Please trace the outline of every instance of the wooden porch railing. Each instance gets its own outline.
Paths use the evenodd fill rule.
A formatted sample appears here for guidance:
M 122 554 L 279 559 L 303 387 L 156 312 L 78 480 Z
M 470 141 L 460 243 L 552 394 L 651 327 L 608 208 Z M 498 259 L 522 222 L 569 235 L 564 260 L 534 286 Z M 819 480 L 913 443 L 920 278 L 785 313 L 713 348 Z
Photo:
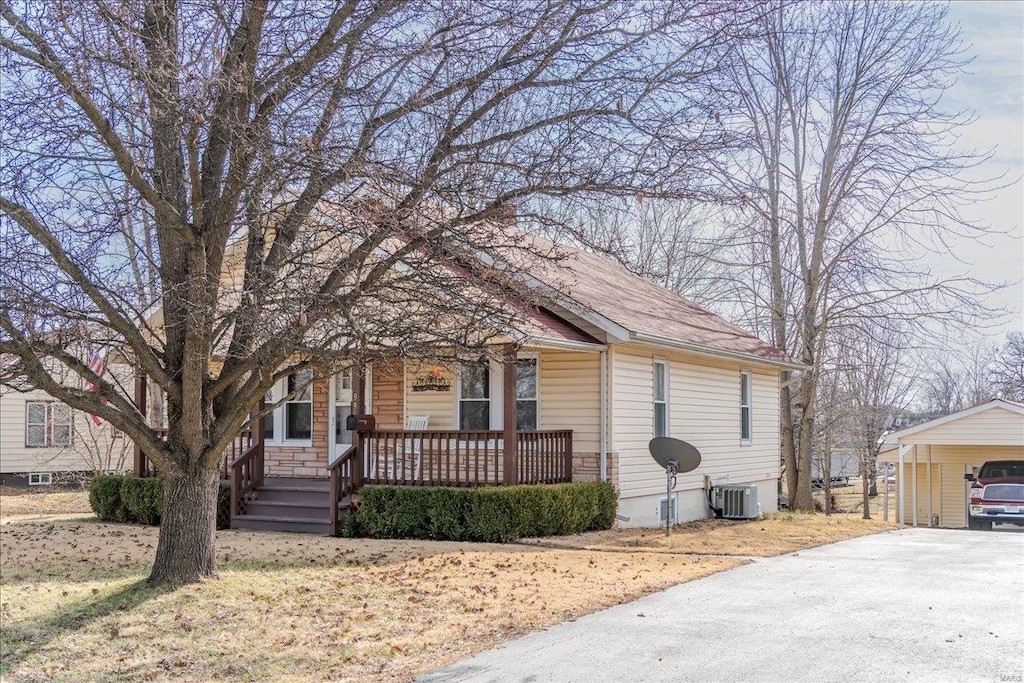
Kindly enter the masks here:
M 253 444 L 251 431 L 247 429 L 236 437 L 222 455 L 220 468 L 222 480 L 229 480 L 231 475 L 231 463 L 251 448 Z M 134 472 L 137 477 L 152 477 L 159 476 L 158 468 L 136 445 Z M 166 439 L 168 432 L 167 428 L 155 430 L 161 439 Z
M 504 433 L 500 430 L 470 431 L 390 431 L 385 430 L 361 433 L 362 444 L 363 484 L 470 487 L 505 484 L 503 465 Z M 567 430 L 517 431 L 516 471 L 519 483 L 555 483 L 572 481 L 572 430 Z
M 355 457 L 357 450 L 355 446 L 351 446 L 343 452 L 329 465 L 330 485 L 330 509 L 329 513 L 330 535 L 333 536 L 337 534 L 339 523 L 339 508 L 345 497 L 351 495 L 354 491 L 353 467 L 356 463 Z
M 264 483 L 264 445 L 262 439 L 257 439 L 255 443 L 251 443 L 249 447 L 230 463 L 230 484 L 231 492 L 230 509 L 231 527 L 235 528 L 235 519 L 242 511 L 242 505 L 248 495 Z
M 555 483 L 572 481 L 572 438 L 573 434 L 571 430 L 547 430 L 543 431 L 518 431 L 518 441 L 517 462 L 519 483 Z

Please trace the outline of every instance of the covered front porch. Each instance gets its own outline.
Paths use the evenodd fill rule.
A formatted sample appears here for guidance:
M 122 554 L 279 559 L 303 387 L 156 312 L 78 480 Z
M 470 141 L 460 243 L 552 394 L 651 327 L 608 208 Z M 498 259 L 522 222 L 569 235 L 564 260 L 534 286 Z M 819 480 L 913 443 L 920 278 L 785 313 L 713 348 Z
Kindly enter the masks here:
M 360 487 L 374 485 L 475 487 L 568 482 L 600 478 L 598 438 L 601 353 L 587 349 L 514 351 L 511 347 L 475 374 L 456 367 L 409 361 L 356 366 L 335 376 L 313 379 L 294 401 L 279 401 L 293 393 L 288 381 L 266 399 L 280 404 L 277 410 L 256 418 L 224 454 L 221 474 L 231 487 L 232 527 L 334 533 Z M 137 452 L 136 472 L 144 476 L 152 473 L 148 462 Z M 139 400 L 145 401 L 144 378 Z

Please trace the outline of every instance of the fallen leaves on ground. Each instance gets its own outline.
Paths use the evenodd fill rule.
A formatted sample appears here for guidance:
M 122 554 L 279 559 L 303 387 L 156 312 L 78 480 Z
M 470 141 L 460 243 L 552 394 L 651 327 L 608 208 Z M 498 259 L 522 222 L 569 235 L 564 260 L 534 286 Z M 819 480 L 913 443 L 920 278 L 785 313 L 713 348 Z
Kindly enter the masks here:
M 771 548 L 815 545 L 810 539 L 869 533 L 864 525 L 803 520 L 803 515 L 746 523 L 712 523 L 680 527 L 669 542 L 654 530 L 621 530 L 544 540 L 568 547 L 527 544 L 498 545 L 417 541 L 385 541 L 237 531 L 218 531 L 219 579 L 173 589 L 148 586 L 144 581 L 159 537 L 157 528 L 100 523 L 86 518 L 33 519 L 31 509 L 9 519 L 6 496 L 0 496 L 0 565 L 2 572 L 0 674 L 4 681 L 151 680 L 407 680 L 508 639 L 743 563 L 743 558 L 685 553 L 761 548 L 771 536 Z M 825 528 L 827 533 L 811 533 L 812 526 Z

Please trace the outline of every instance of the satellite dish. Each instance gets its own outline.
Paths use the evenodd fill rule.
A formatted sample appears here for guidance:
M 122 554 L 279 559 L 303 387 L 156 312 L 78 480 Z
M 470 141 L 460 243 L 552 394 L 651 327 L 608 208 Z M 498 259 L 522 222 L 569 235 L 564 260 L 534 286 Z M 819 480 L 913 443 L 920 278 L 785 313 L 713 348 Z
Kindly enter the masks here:
M 649 451 L 654 460 L 664 469 L 668 469 L 671 461 L 675 461 L 675 473 L 685 473 L 693 471 L 699 466 L 701 459 L 699 451 L 692 445 L 684 441 L 669 437 L 656 437 L 649 442 Z

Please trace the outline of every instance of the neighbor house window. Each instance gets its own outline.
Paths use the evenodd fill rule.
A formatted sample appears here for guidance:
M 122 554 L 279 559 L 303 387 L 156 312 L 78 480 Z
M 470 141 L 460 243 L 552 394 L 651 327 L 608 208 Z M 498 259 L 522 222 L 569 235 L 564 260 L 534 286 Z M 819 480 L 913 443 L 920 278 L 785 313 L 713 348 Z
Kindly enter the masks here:
M 289 375 L 287 381 L 287 394 L 292 397 L 285 402 L 285 439 L 290 440 L 310 440 L 312 436 L 312 377 L 310 371 L 306 370 Z
M 490 426 L 490 397 L 489 366 L 485 363 L 464 365 L 460 374 L 459 425 L 460 430 L 487 430 Z
M 73 438 L 72 410 L 68 405 L 52 402 L 32 401 L 26 403 L 26 446 L 31 447 L 64 446 L 71 446 Z
M 741 441 L 747 443 L 751 442 L 752 436 L 751 392 L 751 377 L 749 372 L 741 372 L 740 377 L 740 411 L 741 433 Z
M 667 362 L 655 360 L 653 366 L 653 393 L 654 415 L 654 437 L 668 436 L 668 424 L 669 420 L 668 405 L 668 371 Z
M 73 429 L 72 422 L 72 409 L 67 405 L 60 403 L 50 403 L 51 431 L 51 442 L 53 446 L 70 446 L 72 442 Z
M 517 387 L 516 391 L 517 403 L 517 430 L 536 430 L 538 426 L 538 369 L 536 357 L 517 360 Z
M 28 479 L 28 486 L 48 486 L 52 485 L 52 473 L 48 472 L 44 472 L 42 473 L 30 473 Z

